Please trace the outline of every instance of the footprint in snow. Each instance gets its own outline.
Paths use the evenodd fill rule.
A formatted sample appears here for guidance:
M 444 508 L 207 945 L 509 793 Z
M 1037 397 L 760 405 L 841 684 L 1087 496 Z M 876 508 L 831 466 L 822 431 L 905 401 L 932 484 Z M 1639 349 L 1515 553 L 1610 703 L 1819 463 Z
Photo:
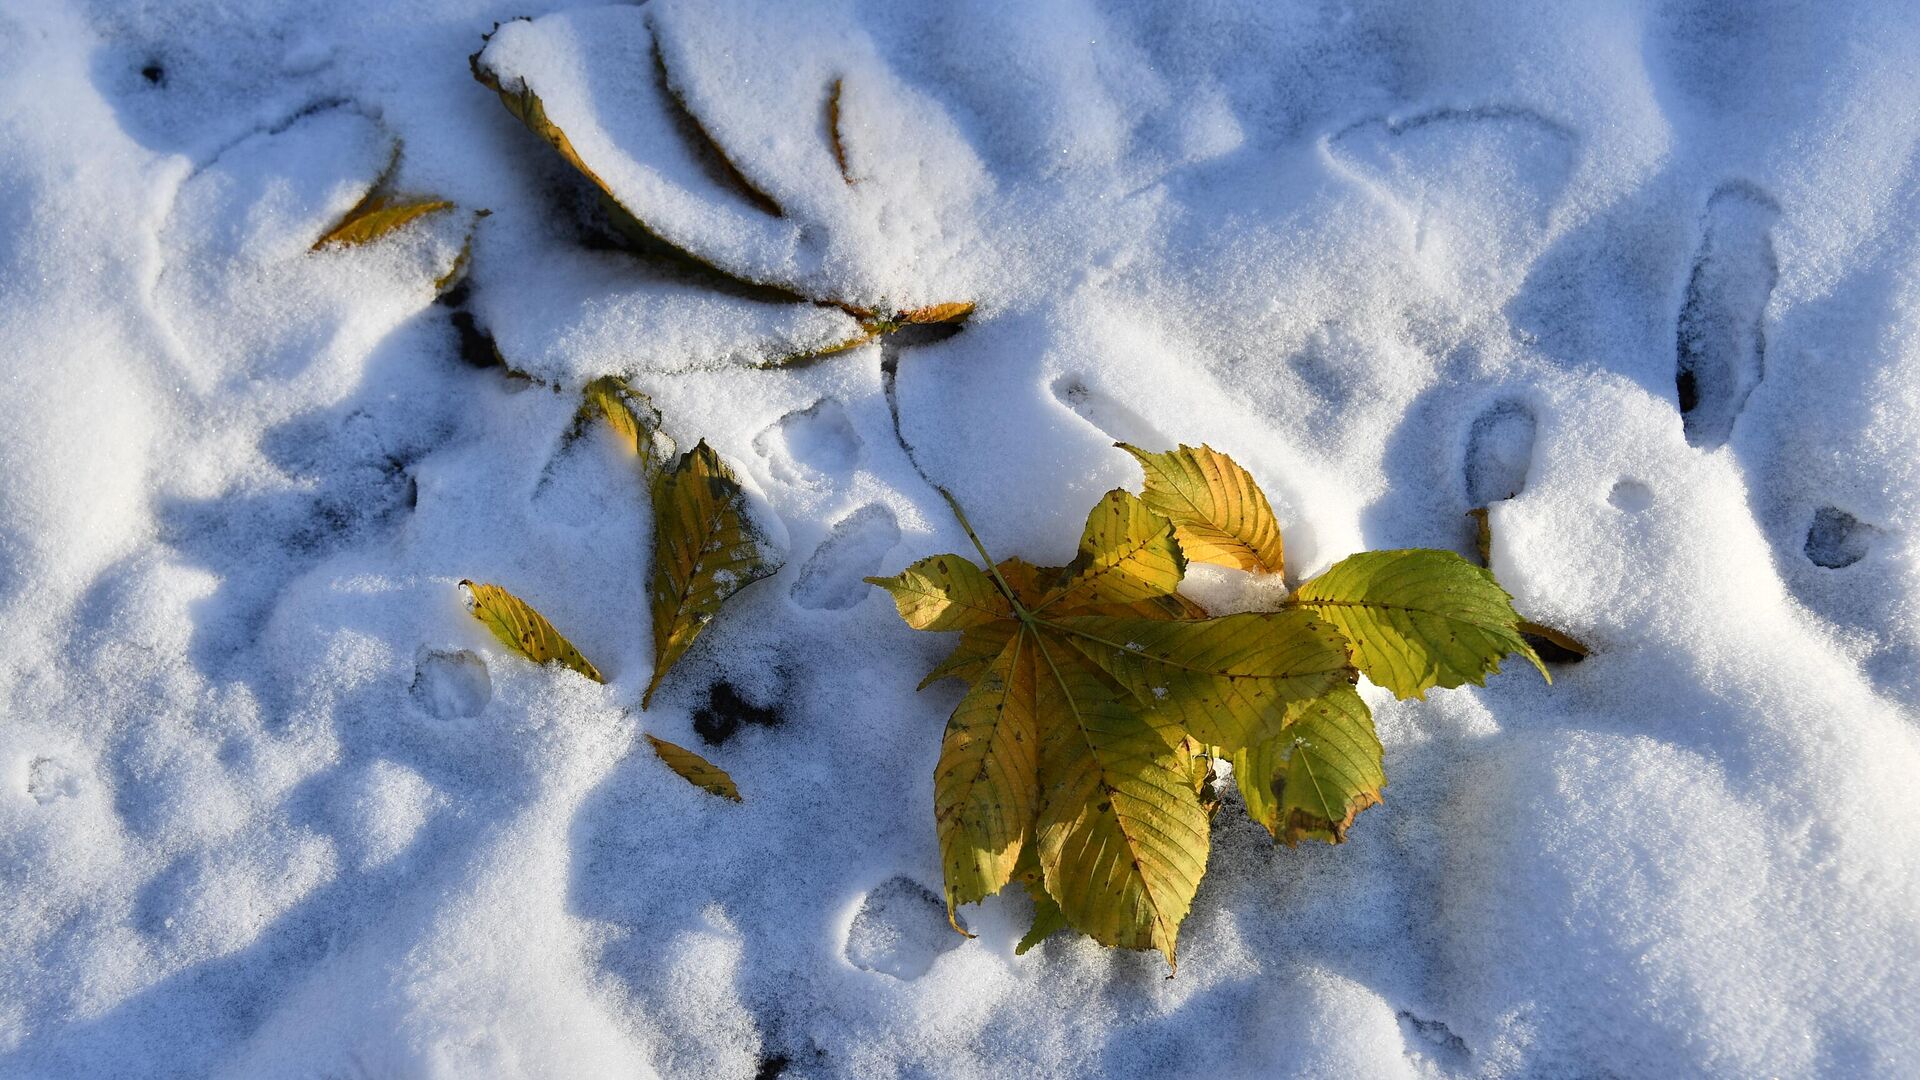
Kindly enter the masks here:
M 863 579 L 876 573 L 885 554 L 900 541 L 901 535 L 895 516 L 886 506 L 868 503 L 839 521 L 802 568 L 790 592 L 795 603 L 808 609 L 843 610 L 852 607 L 865 597 L 871 588 Z
M 1709 450 L 1725 444 L 1736 419 L 1765 373 L 1764 313 L 1779 272 L 1769 231 L 1779 212 L 1775 204 L 1760 191 L 1744 184 L 1728 183 L 1716 190 L 1707 203 L 1701 241 L 1678 320 L 1676 340 L 1676 394 L 1688 443 Z
M 755 437 L 753 447 L 769 464 L 771 473 L 782 482 L 804 486 L 811 486 L 845 477 L 861 464 L 864 446 L 843 405 L 833 398 L 823 398 L 807 408 L 787 413 Z
M 850 927 L 845 948 L 846 958 L 857 967 L 904 980 L 916 979 L 927 972 L 939 955 L 957 947 L 963 940 L 948 923 L 942 899 L 916 881 L 897 875 L 869 892 Z
M 1474 420 L 1468 434 L 1463 471 L 1469 506 L 1481 507 L 1516 496 L 1524 489 L 1533 454 L 1537 425 L 1534 414 L 1523 402 L 1503 398 L 1491 405 Z

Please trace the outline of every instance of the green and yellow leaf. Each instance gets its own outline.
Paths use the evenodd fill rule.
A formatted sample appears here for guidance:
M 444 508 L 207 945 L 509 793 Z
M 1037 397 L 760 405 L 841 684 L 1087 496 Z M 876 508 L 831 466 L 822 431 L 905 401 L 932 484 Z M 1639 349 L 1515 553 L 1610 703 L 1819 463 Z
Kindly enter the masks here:
M 1244 748 L 1232 757 L 1236 780 L 1250 816 L 1281 841 L 1291 845 L 1305 838 L 1340 843 L 1359 812 L 1378 803 L 1386 780 L 1382 764 L 1382 752 L 1367 705 L 1352 688 L 1342 688 L 1308 704 L 1284 731 L 1268 740 Z
M 753 522 L 748 499 L 736 476 L 703 439 L 657 479 L 654 495 L 654 546 L 651 588 L 654 670 L 641 704 L 646 708 L 662 680 L 727 600 L 745 586 L 777 572 L 783 561 Z
M 1147 507 L 1170 520 L 1183 553 L 1188 560 L 1219 564 L 1254 573 L 1281 574 L 1284 563 L 1281 530 L 1265 495 L 1251 475 L 1231 458 L 1203 444 L 1198 449 L 1184 445 L 1166 453 L 1151 453 L 1121 442 L 1115 445 L 1129 453 L 1141 464 L 1146 480 L 1141 498 Z
M 1175 539 L 1171 523 L 1129 492 L 1117 488 L 1105 495 L 1089 514 L 1075 562 L 1068 567 L 1068 579 L 1033 608 L 1036 613 L 1053 609 L 1068 611 L 1101 604 L 1127 605 L 1175 594 L 1185 568 L 1185 560 Z
M 1029 844 L 1038 802 L 1039 709 L 1035 657 L 1029 632 L 1016 633 L 977 679 L 949 719 L 934 776 L 935 819 L 941 848 L 949 920 L 959 905 L 976 902 L 996 893 L 1010 882 Z
M 695 786 L 717 796 L 741 803 L 742 798 L 735 783 L 728 774 L 697 753 L 649 734 L 646 738 L 658 757 L 675 773 Z
M 1411 549 L 1361 553 L 1347 558 L 1299 588 L 1290 603 L 1315 612 L 1334 625 L 1348 638 L 1355 665 L 1369 678 L 1402 698 L 1420 698 L 1432 687 L 1453 688 L 1468 682 L 1482 684 L 1508 654 L 1519 653 L 1551 680 L 1537 654 L 1521 637 L 1510 597 L 1487 571 L 1448 551 Z
M 596 682 L 605 681 L 597 669 L 535 609 L 500 586 L 461 580 L 460 585 L 468 611 L 486 626 L 507 647 L 537 664 L 558 663 Z
M 1090 616 L 1062 617 L 1050 623 L 1070 644 L 1130 692 L 1139 707 L 1161 713 L 1202 743 L 1230 752 L 1277 735 L 1300 704 L 1351 684 L 1353 678 L 1344 638 L 1329 622 L 1305 610 L 1242 613 L 1203 621 L 1168 621 Z
M 920 560 L 893 577 L 864 579 L 887 590 L 894 600 L 901 618 L 914 629 L 933 631 L 961 630 L 1015 617 L 1010 604 L 991 579 L 972 562 L 958 555 L 937 555 Z
M 1208 822 L 1177 749 L 1181 736 L 1178 729 L 1131 703 L 1073 648 L 1043 632 L 1035 636 L 1042 725 L 1040 763 L 1042 805 L 1035 829 L 1045 884 L 1068 924 L 1108 946 L 1158 950 L 1175 965 L 1178 930 L 1205 871 L 1208 849 Z
M 1057 932 L 1068 927 L 1057 902 L 1047 893 L 1035 846 L 1030 844 L 1024 850 L 1021 862 L 1016 869 L 1016 876 L 1027 892 L 1033 904 L 1034 912 L 1030 927 L 1015 947 L 1015 955 L 1023 955 Z

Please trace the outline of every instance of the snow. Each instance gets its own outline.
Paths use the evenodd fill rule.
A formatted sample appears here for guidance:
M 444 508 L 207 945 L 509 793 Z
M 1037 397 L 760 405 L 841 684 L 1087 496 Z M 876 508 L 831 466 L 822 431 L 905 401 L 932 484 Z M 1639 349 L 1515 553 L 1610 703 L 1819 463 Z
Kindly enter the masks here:
M 1907 1075 L 1920 1066 L 1920 333 L 1920 27 L 1906 2 L 1808 3 L 1058 3 L 670 0 L 506 22 L 556 5 L 49 1 L 0 8 L 0 919 L 0 1076 L 1222 1076 Z M 861 578 L 968 545 L 931 484 L 951 488 L 996 555 L 1064 562 L 1096 497 L 1139 473 L 1113 442 L 1212 444 L 1252 470 L 1283 520 L 1291 583 L 1360 548 L 1473 548 L 1468 508 L 1490 505 L 1494 570 L 1525 613 L 1591 645 L 1587 661 L 1403 703 L 1369 687 L 1392 784 L 1340 847 L 1276 848 L 1228 802 L 1178 966 L 1063 935 L 1016 957 L 1028 903 L 1012 895 L 961 912 L 972 940 L 946 929 L 931 811 L 931 769 L 957 684 L 912 689 L 951 642 L 909 631 Z M 731 600 L 646 709 L 648 520 L 642 482 L 608 436 L 568 440 L 579 386 L 616 372 L 653 397 L 680 446 L 704 437 L 744 478 L 786 567 Z M 469 73 L 529 84 L 620 200 L 709 264 L 807 297 L 748 288 L 686 263 L 625 253 L 595 192 Z M 611 680 L 605 686 L 508 656 L 460 604 L 460 579 L 500 582 L 545 613 Z M 373 246 L 309 251 L 399 153 L 393 187 L 458 203 Z M 970 299 L 973 320 L 940 341 L 889 340 L 779 371 L 761 365 L 857 335 L 856 316 L 813 299 L 890 311 Z M 642 731 L 701 750 L 739 782 L 740 805 L 692 789 L 645 749 Z M 692 152 L 654 72 L 654 42 L 677 95 L 780 218 Z M 1190 593 L 1220 613 L 1270 603 L 1287 585 L 1196 566 Z M 463 358 L 462 324 L 490 335 L 514 375 Z M 838 79 L 846 178 L 830 151 L 825 102 Z M 435 283 L 471 245 L 465 287 L 437 299 Z

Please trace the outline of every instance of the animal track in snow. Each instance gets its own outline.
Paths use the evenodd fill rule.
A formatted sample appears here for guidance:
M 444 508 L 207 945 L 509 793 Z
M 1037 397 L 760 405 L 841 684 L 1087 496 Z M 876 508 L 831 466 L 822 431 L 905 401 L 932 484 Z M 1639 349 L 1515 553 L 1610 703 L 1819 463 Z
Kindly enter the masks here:
M 1609 495 L 1609 501 L 1616 509 L 1629 513 L 1639 513 L 1651 507 L 1654 501 L 1654 493 L 1645 483 L 1631 479 L 1622 479 L 1613 486 Z
M 863 579 L 877 571 L 882 559 L 901 537 L 895 515 L 883 505 L 869 503 L 839 521 L 802 568 L 789 594 L 801 607 L 839 611 L 854 606 L 867 594 L 870 588 Z
M 1112 440 L 1148 447 L 1164 445 L 1168 443 L 1148 421 L 1110 395 L 1090 387 L 1081 376 L 1064 374 L 1053 382 L 1051 389 L 1057 400 Z
M 28 771 L 27 792 L 39 805 L 47 805 L 57 800 L 76 797 L 80 790 L 80 779 L 72 769 L 56 758 L 41 756 L 32 761 Z
M 1488 407 L 1473 423 L 1468 436 L 1464 466 L 1464 478 L 1469 505 L 1481 507 L 1518 495 L 1524 488 L 1533 453 L 1537 424 L 1533 413 L 1523 402 L 1504 398 Z
M 484 660 L 469 650 L 443 651 L 423 648 L 416 655 L 416 674 L 410 689 L 415 700 L 427 711 L 441 720 L 450 720 L 478 715 L 490 702 L 492 691 L 491 678 Z
M 754 438 L 753 447 L 767 461 L 774 476 L 784 482 L 805 485 L 819 483 L 821 478 L 837 479 L 857 468 L 863 457 L 863 443 L 842 405 L 834 398 L 823 398 L 806 409 L 789 412 Z
M 1751 392 L 1765 375 L 1764 313 L 1779 272 L 1769 230 L 1779 213 L 1773 201 L 1744 183 L 1724 184 L 1709 198 L 1704 218 L 1703 235 L 1678 320 L 1676 340 L 1676 392 L 1688 443 L 1709 450 L 1724 445 Z
M 939 955 L 956 947 L 964 940 L 949 926 L 941 899 L 916 881 L 897 875 L 869 892 L 849 928 L 845 951 L 848 961 L 858 967 L 904 980 L 915 979 L 926 973 Z
M 1351 125 L 1328 140 L 1328 153 L 1343 171 L 1404 213 L 1411 222 L 1413 251 L 1424 258 L 1442 257 L 1461 271 L 1475 275 L 1497 273 L 1503 268 L 1518 274 L 1541 243 L 1576 162 L 1577 140 L 1565 127 L 1534 111 L 1508 105 L 1441 109 L 1401 119 L 1372 119 Z
M 1838 569 L 1850 566 L 1862 560 L 1871 550 L 1880 530 L 1860 521 L 1851 514 L 1832 506 L 1817 509 L 1809 528 L 1803 549 L 1807 558 L 1817 566 L 1830 569 Z

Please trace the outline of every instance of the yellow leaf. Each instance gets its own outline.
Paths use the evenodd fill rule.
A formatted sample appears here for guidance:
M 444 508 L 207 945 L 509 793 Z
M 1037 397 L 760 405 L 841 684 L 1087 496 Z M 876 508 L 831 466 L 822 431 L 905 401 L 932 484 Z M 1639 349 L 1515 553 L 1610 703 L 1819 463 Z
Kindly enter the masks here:
M 334 246 L 358 246 L 375 241 L 422 217 L 455 207 L 453 202 L 436 199 L 402 200 L 389 196 L 370 193 L 312 246 L 315 251 Z
M 499 586 L 464 580 L 459 583 L 469 612 L 490 629 L 497 639 L 514 651 L 537 664 L 556 662 L 597 682 L 605 681 L 597 669 L 535 609 Z
M 783 562 L 754 524 L 746 495 L 735 475 L 703 440 L 657 478 L 654 495 L 654 543 L 651 599 L 655 667 L 641 704 L 645 709 L 667 673 L 700 634 L 724 601 L 751 583 L 776 573 Z
M 649 734 L 646 738 L 658 756 L 670 769 L 693 785 L 717 796 L 741 803 L 742 798 L 735 784 L 729 775 L 697 753 L 671 742 L 657 738 Z
M 1226 455 L 1203 445 L 1197 449 L 1184 445 L 1165 453 L 1150 453 L 1122 442 L 1116 445 L 1139 460 L 1145 475 L 1143 503 L 1172 522 L 1183 553 L 1190 560 L 1223 565 L 1255 573 L 1279 574 L 1284 564 L 1281 532 L 1268 500 L 1250 474 Z
M 1106 494 L 1089 514 L 1076 561 L 1068 567 L 1069 578 L 1034 608 L 1036 613 L 1053 608 L 1068 610 L 1092 604 L 1128 604 L 1174 594 L 1184 573 L 1185 562 L 1168 520 L 1149 509 L 1137 496 L 1117 488 Z
M 633 388 L 618 376 L 604 376 L 589 383 L 583 390 L 583 402 L 576 420 L 576 429 L 594 420 L 603 420 L 626 448 L 640 459 L 643 475 L 650 481 L 671 460 L 675 449 L 673 441 L 661 428 L 662 418 L 648 396 Z
M 1038 694 L 1033 650 L 1026 633 L 1016 633 L 974 682 L 949 719 L 934 776 L 935 819 L 941 848 L 949 920 L 959 905 L 976 902 L 1001 890 L 1011 879 L 1029 840 L 1038 802 Z
M 1178 931 L 1206 868 L 1209 824 L 1178 752 L 1179 730 L 1121 698 L 1092 666 L 1062 641 L 1035 633 L 1043 722 L 1040 761 L 1042 806 L 1035 826 L 1045 883 L 1069 925 L 1111 947 L 1158 949 L 1174 966 Z
M 866 581 L 886 589 L 892 596 L 902 619 L 915 629 L 934 631 L 960 630 L 1014 617 L 1012 608 L 990 578 L 969 561 L 957 555 L 937 555 L 920 560 L 892 578 L 869 577 Z

